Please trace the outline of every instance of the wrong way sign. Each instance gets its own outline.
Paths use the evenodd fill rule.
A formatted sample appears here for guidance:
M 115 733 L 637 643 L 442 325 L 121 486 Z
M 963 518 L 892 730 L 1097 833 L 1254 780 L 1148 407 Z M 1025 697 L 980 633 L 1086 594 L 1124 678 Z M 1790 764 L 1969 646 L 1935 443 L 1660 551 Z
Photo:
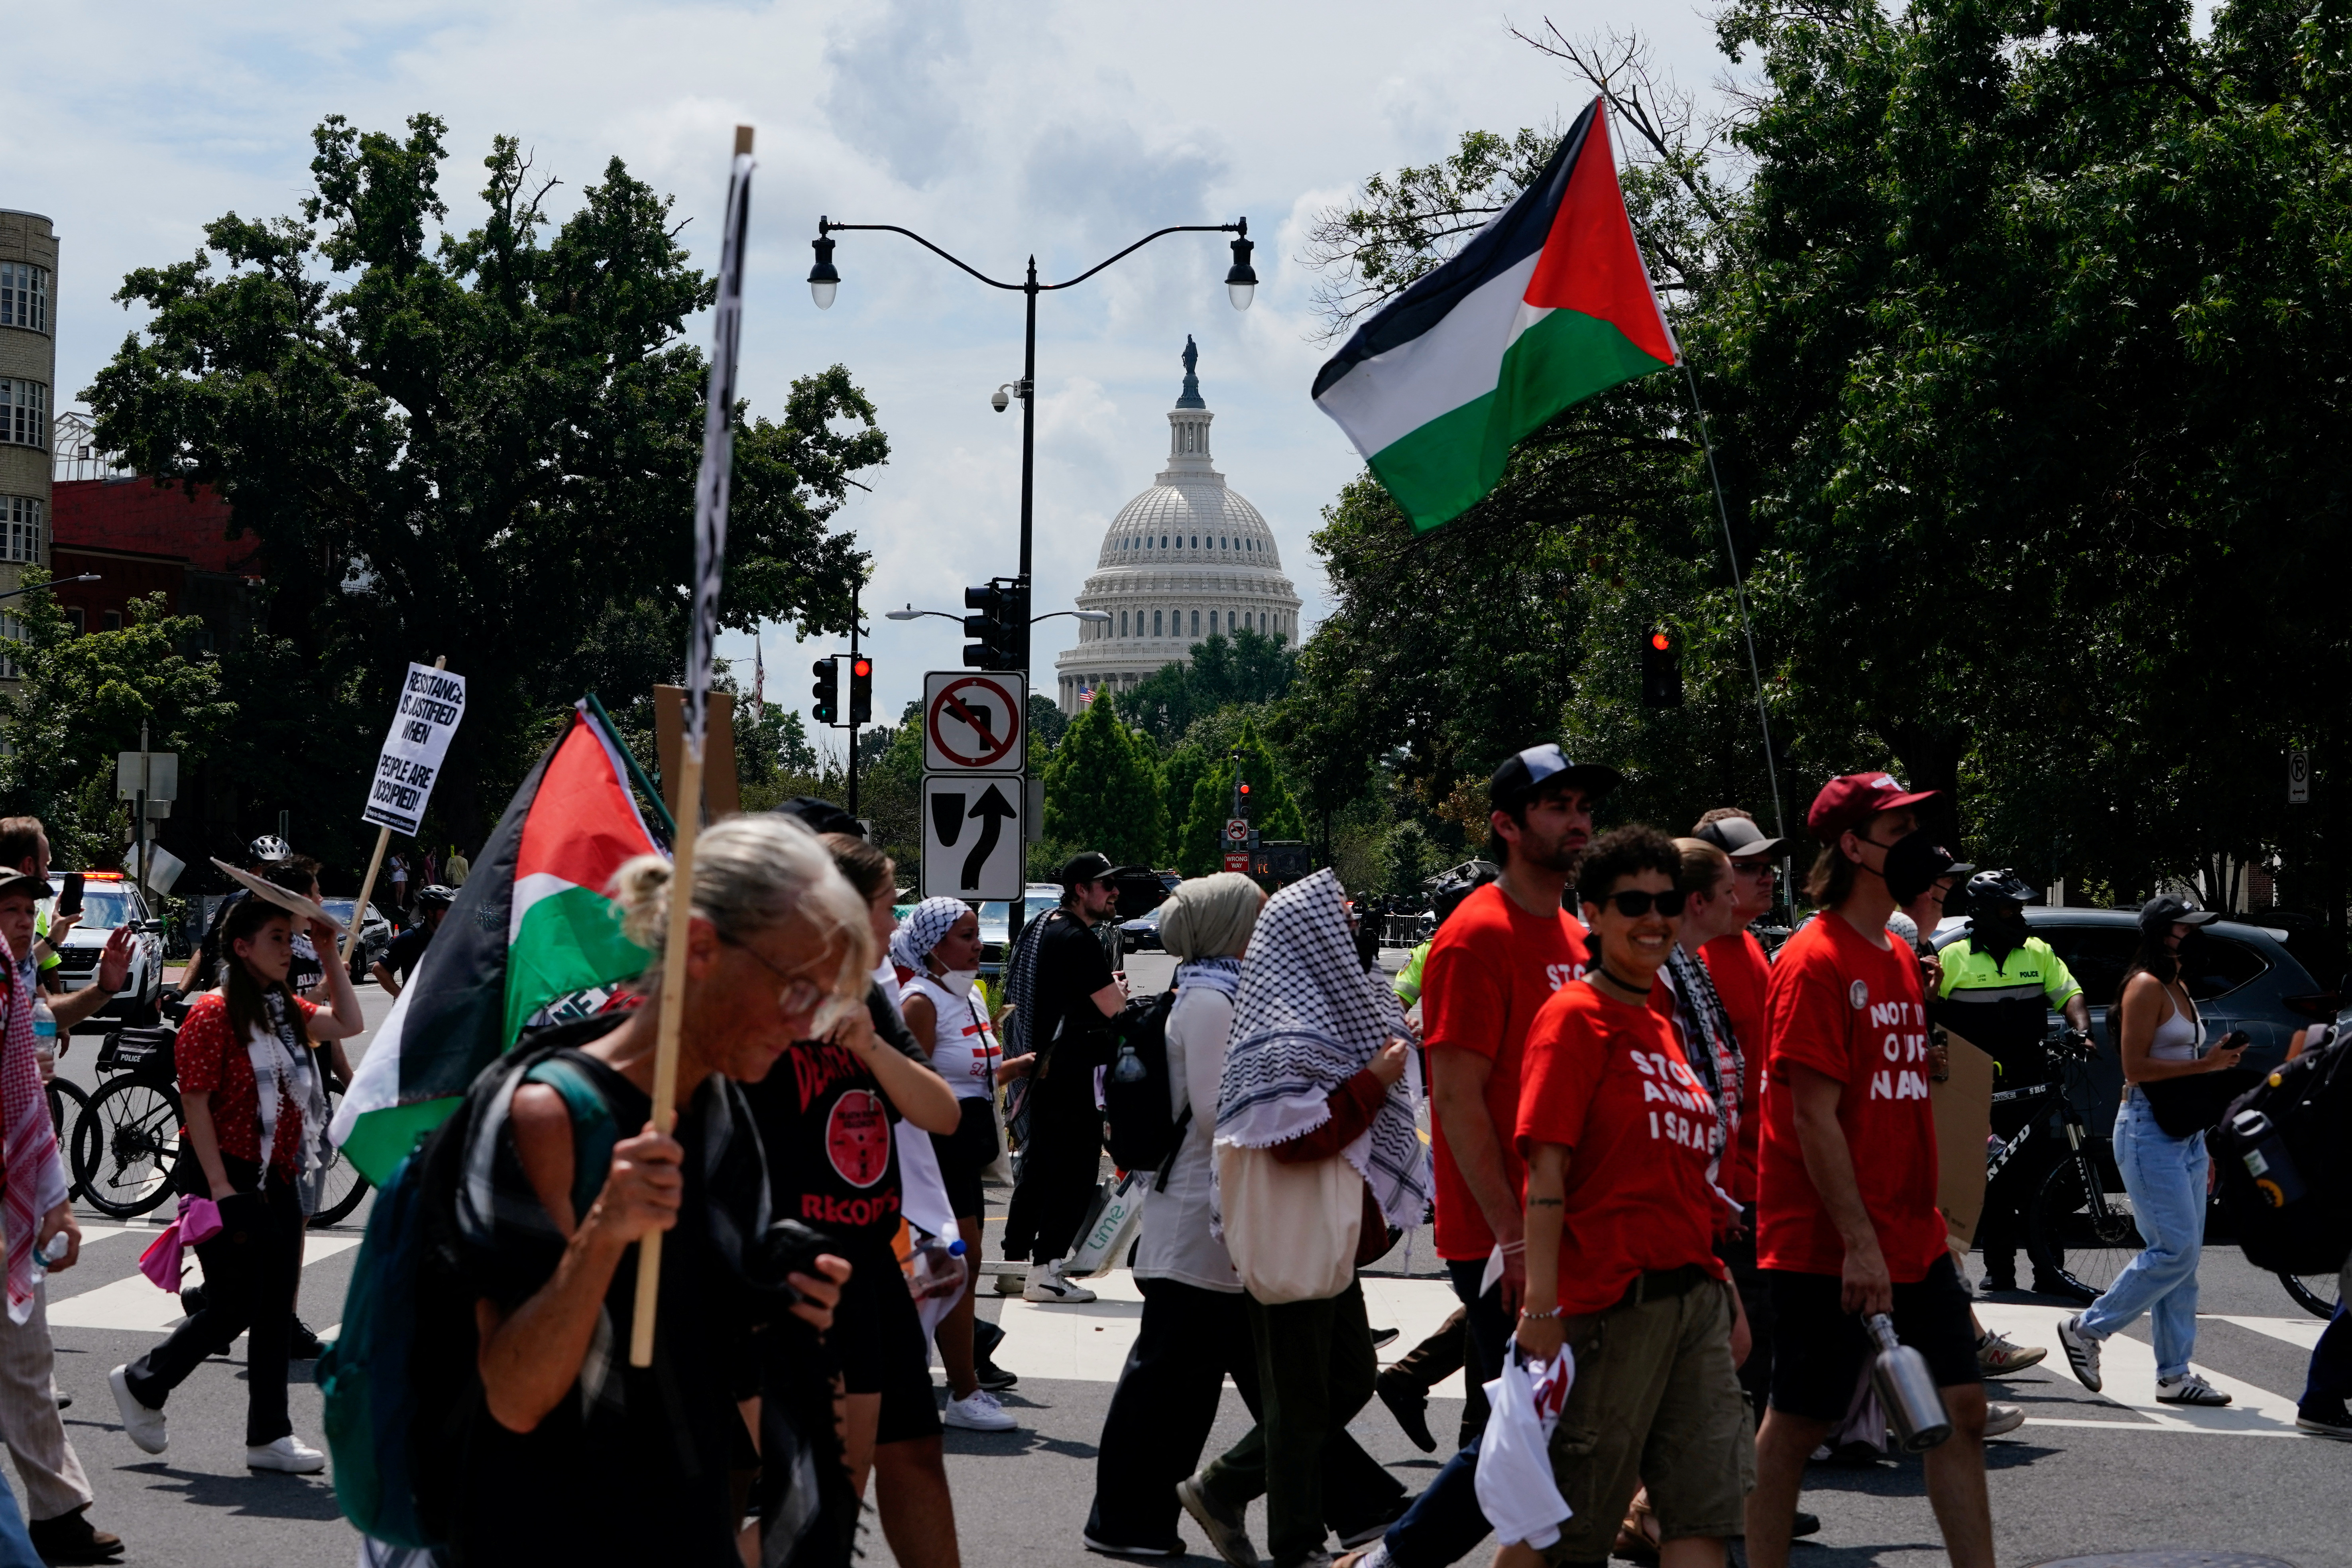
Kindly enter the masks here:
M 928 772 L 980 772 L 1018 773 L 1024 770 L 1025 749 L 1025 679 L 1017 673 L 960 671 L 928 671 L 923 703 L 924 768 Z
M 1019 775 L 974 773 L 926 775 L 922 801 L 922 890 L 925 897 L 947 897 L 975 900 L 1014 900 L 1023 897 L 1026 838 L 1022 826 L 1026 791 Z

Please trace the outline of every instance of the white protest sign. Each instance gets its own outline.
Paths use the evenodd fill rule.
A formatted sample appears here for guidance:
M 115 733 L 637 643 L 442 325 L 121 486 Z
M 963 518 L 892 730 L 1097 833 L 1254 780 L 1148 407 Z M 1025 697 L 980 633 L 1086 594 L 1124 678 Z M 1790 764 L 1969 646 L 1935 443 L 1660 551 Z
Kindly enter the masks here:
M 375 770 L 368 803 L 362 815 L 365 821 L 413 837 L 416 835 L 451 739 L 464 713 L 466 687 L 464 676 L 411 662 L 394 721 Z

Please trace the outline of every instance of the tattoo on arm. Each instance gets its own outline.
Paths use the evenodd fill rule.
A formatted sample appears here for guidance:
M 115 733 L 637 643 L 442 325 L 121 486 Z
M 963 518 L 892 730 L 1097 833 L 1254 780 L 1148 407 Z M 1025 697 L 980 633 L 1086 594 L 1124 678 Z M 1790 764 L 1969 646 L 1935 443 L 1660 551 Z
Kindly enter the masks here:
M 1546 1206 L 1558 1208 L 1563 1206 L 1563 1199 L 1552 1197 L 1530 1197 L 1528 1201 L 1530 1206 Z

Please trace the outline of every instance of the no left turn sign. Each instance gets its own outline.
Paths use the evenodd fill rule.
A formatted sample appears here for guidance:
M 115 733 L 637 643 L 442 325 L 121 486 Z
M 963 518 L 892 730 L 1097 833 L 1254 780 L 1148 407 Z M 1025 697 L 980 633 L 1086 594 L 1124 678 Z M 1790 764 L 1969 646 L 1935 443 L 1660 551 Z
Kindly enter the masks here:
M 926 674 L 924 707 L 924 767 L 929 772 L 981 771 L 1018 773 L 1024 769 L 1025 750 L 1025 679 L 1020 675 L 1002 672 L 934 671 Z

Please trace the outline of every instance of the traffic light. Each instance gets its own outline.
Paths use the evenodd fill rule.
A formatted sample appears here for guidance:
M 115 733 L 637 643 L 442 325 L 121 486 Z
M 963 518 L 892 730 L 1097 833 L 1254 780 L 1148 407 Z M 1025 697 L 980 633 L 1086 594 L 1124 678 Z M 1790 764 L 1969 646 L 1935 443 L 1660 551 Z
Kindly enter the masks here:
M 854 726 L 870 723 L 872 720 L 872 684 L 873 666 L 870 658 L 862 655 L 853 656 L 850 664 L 849 705 L 849 723 Z
M 1683 705 L 1684 698 L 1679 640 L 1670 630 L 1655 627 L 1645 635 L 1641 647 L 1642 706 L 1670 709 Z
M 830 725 L 837 722 L 840 697 L 839 659 L 835 656 L 817 659 L 811 668 L 817 679 L 812 689 L 815 701 L 812 709 L 812 716 L 816 723 Z
M 982 613 L 963 617 L 966 635 L 978 640 L 963 649 L 963 664 L 969 668 L 999 670 L 1015 670 L 1026 668 L 1028 647 L 1028 595 L 1025 584 L 1018 578 L 995 578 L 983 587 L 966 588 L 964 597 L 967 607 Z

